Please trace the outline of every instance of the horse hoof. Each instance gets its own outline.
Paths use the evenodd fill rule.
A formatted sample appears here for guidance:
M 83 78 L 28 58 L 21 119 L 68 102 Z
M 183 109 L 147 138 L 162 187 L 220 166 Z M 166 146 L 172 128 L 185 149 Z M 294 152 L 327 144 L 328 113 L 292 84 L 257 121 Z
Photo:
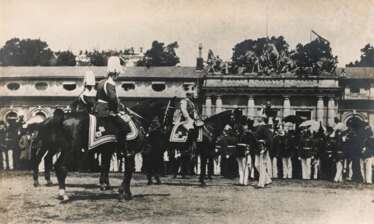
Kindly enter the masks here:
M 204 187 L 203 188 L 207 186 L 208 185 L 204 182 L 201 182 L 200 185 L 200 187 Z
M 65 194 L 66 195 L 59 195 L 58 198 L 62 203 L 65 203 L 71 199 Z
M 100 186 L 100 190 L 103 191 L 105 191 L 106 188 L 105 185 L 101 184 Z
M 67 195 L 63 195 L 62 198 L 61 203 L 66 203 L 70 201 L 70 199 Z
M 128 193 L 124 194 L 124 199 L 127 201 L 134 199 L 133 198 L 131 194 L 132 193 Z
M 39 187 L 40 186 L 39 182 L 34 182 L 33 186 L 35 187 Z
M 50 181 L 49 180 L 46 184 L 47 187 L 49 187 L 53 186 L 53 183 Z
M 152 181 L 148 181 L 147 184 L 148 185 L 152 185 L 154 183 Z

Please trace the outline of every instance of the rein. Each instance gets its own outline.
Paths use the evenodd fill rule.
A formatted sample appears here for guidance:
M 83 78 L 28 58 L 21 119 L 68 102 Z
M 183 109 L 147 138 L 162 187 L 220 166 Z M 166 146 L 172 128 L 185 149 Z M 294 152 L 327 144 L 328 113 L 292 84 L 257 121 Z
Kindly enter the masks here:
M 145 121 L 146 121 L 146 119 L 134 111 L 129 108 L 126 108 L 127 112 L 131 115 L 133 115 Z

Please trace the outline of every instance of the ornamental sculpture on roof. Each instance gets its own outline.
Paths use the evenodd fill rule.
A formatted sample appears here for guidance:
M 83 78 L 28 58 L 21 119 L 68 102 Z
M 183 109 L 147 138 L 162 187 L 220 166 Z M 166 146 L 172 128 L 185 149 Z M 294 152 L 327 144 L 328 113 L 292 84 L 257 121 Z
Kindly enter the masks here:
M 330 75 L 335 73 L 337 62 L 337 57 L 332 55 L 332 51 L 328 41 L 320 36 L 316 39 L 304 45 L 298 44 L 295 50 L 289 50 L 289 45 L 282 36 L 277 37 L 265 38 L 259 38 L 256 40 L 249 39 L 241 42 L 235 45 L 231 62 L 224 62 L 219 56 L 215 56 L 212 50 L 209 50 L 206 65 L 206 71 L 211 74 L 246 74 L 246 73 L 259 75 L 272 76 L 287 73 L 302 77 L 313 75 L 329 74 Z

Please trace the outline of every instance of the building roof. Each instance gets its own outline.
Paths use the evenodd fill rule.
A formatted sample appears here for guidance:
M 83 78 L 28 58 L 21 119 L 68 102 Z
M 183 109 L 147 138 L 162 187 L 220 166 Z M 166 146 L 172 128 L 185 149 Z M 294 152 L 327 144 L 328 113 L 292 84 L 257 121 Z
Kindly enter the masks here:
M 337 68 L 337 74 L 342 77 L 344 77 L 348 79 L 374 79 L 374 67 L 347 67 L 343 68 Z
M 94 73 L 97 78 L 101 78 L 106 76 L 106 67 L 92 66 L 50 66 L 45 67 L 37 66 L 28 67 L 18 66 L 20 67 L 12 66 L 7 67 L 0 67 L 0 79 L 5 78 L 75 78 L 82 78 L 86 71 L 90 70 Z M 195 67 L 181 67 L 177 66 L 175 67 L 127 67 L 125 73 L 120 74 L 120 78 L 126 79 L 129 78 L 157 78 L 166 79 L 171 78 L 176 79 L 174 78 L 188 79 L 197 78 L 201 76 L 202 72 L 196 70 Z

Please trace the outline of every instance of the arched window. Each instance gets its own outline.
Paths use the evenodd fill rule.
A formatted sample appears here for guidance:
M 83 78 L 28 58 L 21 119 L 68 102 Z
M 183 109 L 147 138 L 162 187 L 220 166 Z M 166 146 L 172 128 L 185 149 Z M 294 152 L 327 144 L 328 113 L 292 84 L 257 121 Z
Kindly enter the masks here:
M 16 112 L 12 111 L 8 113 L 5 118 L 8 123 L 12 120 L 17 120 L 18 118 L 18 114 Z
M 165 90 L 166 87 L 165 82 L 152 82 L 152 89 L 157 92 L 161 92 L 161 91 Z
M 46 114 L 44 112 L 40 111 L 36 113 L 35 114 L 35 115 L 43 117 L 45 120 L 47 118 Z
M 63 85 L 63 87 L 65 90 L 72 91 L 76 89 L 76 83 L 74 82 L 64 82 Z
M 8 89 L 14 91 L 19 89 L 20 88 L 20 84 L 18 83 L 12 82 L 14 83 L 8 83 L 7 86 Z
M 134 90 L 135 88 L 135 83 L 133 82 L 123 82 L 122 87 L 125 91 Z
M 45 82 L 39 82 L 35 84 L 35 88 L 38 90 L 46 90 L 48 88 L 48 84 Z

